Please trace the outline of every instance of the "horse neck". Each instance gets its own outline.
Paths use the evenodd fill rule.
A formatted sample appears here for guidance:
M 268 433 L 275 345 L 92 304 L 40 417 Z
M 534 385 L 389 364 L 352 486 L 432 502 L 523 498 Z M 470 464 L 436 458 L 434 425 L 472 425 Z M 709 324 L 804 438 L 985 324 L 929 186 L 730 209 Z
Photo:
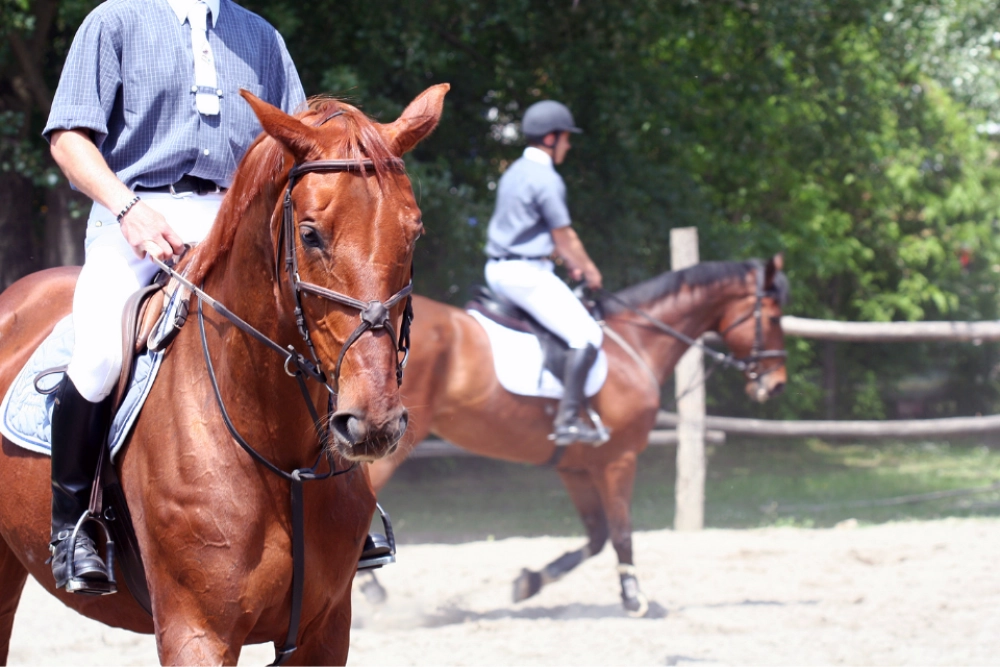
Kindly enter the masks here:
M 284 371 L 285 358 L 213 313 L 213 318 L 221 327 L 206 326 L 210 350 L 222 398 L 243 436 L 273 463 L 285 469 L 310 464 L 317 451 L 316 435 L 312 428 L 302 428 L 312 421 L 298 383 Z M 271 219 L 277 203 L 275 192 L 260 192 L 246 212 L 229 248 L 209 271 L 205 280 L 205 291 L 269 339 L 284 348 L 293 345 L 308 356 L 294 319 L 291 293 L 283 272 L 276 276 Z M 316 383 L 308 382 L 312 399 L 322 412 L 325 389 Z M 226 224 L 223 210 L 216 224 Z M 275 442 L 275 433 L 280 434 L 281 442 Z M 212 311 L 206 306 L 206 318 Z
M 638 310 L 645 312 L 656 320 L 693 339 L 716 328 L 725 310 L 733 300 L 747 297 L 749 287 L 744 280 L 726 280 L 706 285 L 684 286 L 679 290 L 638 306 Z M 661 385 L 672 373 L 675 366 L 688 347 L 686 343 L 656 328 L 646 320 L 626 311 L 613 324 L 613 328 L 629 342 L 645 360 Z

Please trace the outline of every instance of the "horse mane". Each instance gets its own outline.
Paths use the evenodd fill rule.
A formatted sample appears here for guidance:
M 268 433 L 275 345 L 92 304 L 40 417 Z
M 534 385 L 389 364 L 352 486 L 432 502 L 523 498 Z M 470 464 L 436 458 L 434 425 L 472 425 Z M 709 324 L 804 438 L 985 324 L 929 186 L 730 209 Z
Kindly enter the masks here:
M 752 270 L 763 266 L 759 260 L 748 260 L 740 262 L 703 262 L 678 271 L 669 271 L 620 291 L 615 294 L 618 299 L 607 299 L 603 303 L 605 313 L 609 315 L 624 311 L 629 307 L 638 308 L 669 295 L 677 293 L 685 286 L 692 287 L 707 286 L 737 278 L 743 278 Z M 774 279 L 774 288 L 775 296 L 783 306 L 787 303 L 789 296 L 789 286 L 787 278 L 783 272 L 778 272 Z
M 184 272 L 193 283 L 200 284 L 211 269 L 231 248 L 240 224 L 270 223 L 274 205 L 281 189 L 287 184 L 287 173 L 291 166 L 290 156 L 280 142 L 262 132 L 249 147 L 236 170 L 230 189 L 225 197 L 209 234 L 189 255 Z M 361 162 L 366 159 L 372 160 L 376 177 L 381 187 L 383 174 L 399 161 L 376 127 L 375 122 L 354 106 L 333 97 L 319 96 L 309 99 L 305 110 L 293 116 L 308 125 L 319 128 L 332 119 L 339 117 L 338 130 L 327 129 L 322 136 L 331 143 L 327 147 L 340 158 Z

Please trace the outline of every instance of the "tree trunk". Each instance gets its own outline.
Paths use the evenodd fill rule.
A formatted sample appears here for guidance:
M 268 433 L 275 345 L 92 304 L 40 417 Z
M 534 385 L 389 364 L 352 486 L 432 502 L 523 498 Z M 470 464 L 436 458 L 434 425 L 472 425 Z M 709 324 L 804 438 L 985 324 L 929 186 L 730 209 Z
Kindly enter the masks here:
M 837 407 L 837 379 L 836 356 L 836 342 L 832 341 L 823 341 L 823 354 L 822 358 L 823 380 L 824 396 L 825 418 L 829 420 L 836 419 Z
M 0 172 L 0 290 L 6 289 L 9 285 L 30 272 L 40 269 L 42 264 L 32 223 L 35 215 L 33 208 L 33 186 L 30 180 L 11 172 Z
M 45 244 L 43 258 L 45 267 L 72 265 L 82 265 L 84 257 L 84 239 L 86 228 L 86 222 L 91 203 L 87 197 L 71 189 L 68 183 L 62 182 L 57 186 L 49 190 L 46 197 L 47 209 L 45 219 Z

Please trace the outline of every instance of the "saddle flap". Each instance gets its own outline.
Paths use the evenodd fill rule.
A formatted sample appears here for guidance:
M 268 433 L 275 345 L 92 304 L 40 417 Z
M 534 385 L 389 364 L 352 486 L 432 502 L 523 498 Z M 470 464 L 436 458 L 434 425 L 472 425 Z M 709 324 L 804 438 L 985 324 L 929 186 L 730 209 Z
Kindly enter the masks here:
M 563 378 L 568 347 L 566 341 L 546 328 L 528 313 L 506 298 L 483 286 L 474 286 L 472 289 L 473 299 L 466 304 L 466 309 L 474 310 L 502 326 L 536 336 L 544 354 L 544 367 L 558 378 Z

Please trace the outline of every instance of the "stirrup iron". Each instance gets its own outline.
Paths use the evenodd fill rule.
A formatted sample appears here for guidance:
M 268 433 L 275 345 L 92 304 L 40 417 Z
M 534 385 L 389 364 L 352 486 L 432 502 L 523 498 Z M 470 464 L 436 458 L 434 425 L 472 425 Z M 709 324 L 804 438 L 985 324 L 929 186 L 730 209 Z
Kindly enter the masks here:
M 68 578 L 64 589 L 70 593 L 99 596 L 117 593 L 117 587 L 114 572 L 114 542 L 110 532 L 103 519 L 93 514 L 88 510 L 78 520 L 70 537 L 66 538 L 69 542 L 67 558 Z M 103 581 L 80 578 L 76 576 L 75 550 L 78 537 L 82 528 L 88 521 L 98 524 L 103 532 L 106 539 L 106 551 L 104 561 L 108 574 L 108 581 Z
M 376 502 L 376 507 L 385 530 L 385 535 L 373 534 L 369 536 L 374 545 L 373 555 L 366 557 L 364 552 L 359 560 L 357 571 L 377 569 L 395 562 L 396 545 L 390 517 L 380 504 Z

